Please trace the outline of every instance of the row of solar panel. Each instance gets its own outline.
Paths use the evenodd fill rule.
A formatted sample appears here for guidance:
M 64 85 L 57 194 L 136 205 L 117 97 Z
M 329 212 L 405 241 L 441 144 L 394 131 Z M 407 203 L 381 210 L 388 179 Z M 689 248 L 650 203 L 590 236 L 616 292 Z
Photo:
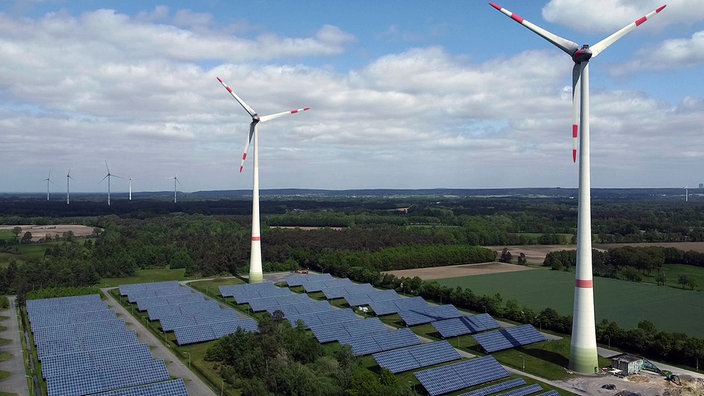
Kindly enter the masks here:
M 122 389 L 98 393 L 92 396 L 142 396 L 146 395 L 155 396 L 189 396 L 183 379 L 180 378 L 172 380 Z
M 238 328 L 248 332 L 258 332 L 258 327 L 257 322 L 253 319 L 243 319 L 237 320 L 209 323 L 192 326 L 176 328 L 174 331 L 178 345 L 183 345 L 215 340 L 229 334 L 235 333 Z
M 40 343 L 49 340 L 60 338 L 65 338 L 73 336 L 83 336 L 98 333 L 103 333 L 108 332 L 114 329 L 119 329 L 125 327 L 125 322 L 121 319 L 116 319 L 79 323 L 73 323 L 48 327 L 37 328 L 34 332 L 34 337 L 35 343 Z
M 416 372 L 414 375 L 431 396 L 439 395 L 482 384 L 508 377 L 509 373 L 491 356 L 487 356 L 479 358 Z
M 32 311 L 36 321 L 30 323 L 34 334 L 38 355 L 42 363 L 42 374 L 47 383 L 48 395 L 72 395 L 111 391 L 120 389 L 170 380 L 164 361 L 152 359 L 148 345 L 138 343 L 135 333 L 126 328 L 124 320 L 116 319 L 114 311 L 108 310 L 90 311 L 96 304 L 107 307 L 100 299 L 99 295 L 85 296 L 38 300 L 28 304 L 28 311 Z M 184 387 L 182 393 L 175 393 L 181 395 L 187 394 Z M 51 322 L 52 326 L 39 327 Z M 80 308 L 90 310 L 81 312 Z M 57 316 L 56 312 L 65 313 Z M 55 308 L 52 313 L 49 307 Z
M 354 334 L 350 336 L 340 338 L 339 341 L 342 344 L 350 345 L 355 356 L 360 356 L 372 354 L 378 352 L 391 350 L 408 346 L 416 345 L 421 343 L 420 339 L 408 328 L 395 330 L 387 329 L 383 331 L 376 332 L 369 334 Z
M 430 323 L 439 320 L 454 318 L 458 318 L 464 315 L 453 304 L 448 304 L 444 305 L 430 305 L 416 309 L 403 310 L 398 312 L 401 318 L 407 326 L 412 326 Z
M 500 327 L 499 323 L 488 314 L 481 314 L 448 319 L 431 322 L 431 324 L 440 334 L 444 338 L 459 336 L 468 334 L 472 334 L 488 330 L 496 329 Z
M 394 374 L 417 369 L 451 361 L 456 360 L 461 358 L 458 352 L 446 341 L 442 341 L 433 343 L 423 344 L 406 348 L 392 350 L 384 352 L 376 353 L 373 356 L 380 367 L 388 369 Z
M 539 342 L 547 340 L 544 336 L 530 324 L 512 327 L 493 331 L 475 334 L 473 337 L 485 351 L 489 353 Z
M 307 282 L 312 282 L 321 281 L 334 278 L 328 273 L 324 273 L 322 274 L 299 274 L 290 276 L 286 278 L 286 282 L 289 287 L 293 287 L 300 286 Z
M 49 395 L 67 395 L 74 396 L 102 392 L 162 381 L 170 379 L 164 361 L 146 360 L 135 363 L 117 366 L 105 366 L 98 369 L 74 372 L 69 375 L 51 377 L 46 380 Z

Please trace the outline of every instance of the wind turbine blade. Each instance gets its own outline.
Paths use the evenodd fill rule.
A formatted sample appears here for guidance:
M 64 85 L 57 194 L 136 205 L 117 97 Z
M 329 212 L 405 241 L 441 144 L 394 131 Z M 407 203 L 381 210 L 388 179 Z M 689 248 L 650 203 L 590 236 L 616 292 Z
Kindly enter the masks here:
M 506 9 L 494 3 L 488 3 L 493 7 L 499 11 L 525 27 L 542 37 L 565 52 L 566 53 L 571 56 L 580 48 L 579 45 L 569 40 L 565 39 L 550 32 L 528 21 Z
M 274 114 L 262 116 L 260 117 L 260 121 L 263 122 L 275 119 L 286 115 L 299 113 L 300 112 L 306 111 L 310 109 L 309 107 L 305 107 L 307 108 L 302 108 Z
M 663 10 L 667 5 L 663 5 L 644 16 L 629 24 L 623 28 L 611 35 L 594 45 L 590 47 L 592 53 L 592 57 L 595 57 L 615 42 L 656 14 Z
M 111 175 L 108 174 L 104 176 L 99 182 L 100 183 L 101 183 L 107 178 Z
M 255 129 L 258 122 L 259 121 L 252 121 L 250 124 L 250 128 L 249 135 L 244 148 L 240 167 L 240 174 L 243 170 L 244 164 L 247 156 L 248 150 L 249 147 L 254 134 Z
M 579 104 L 576 99 L 579 91 L 579 86 L 578 84 L 583 71 L 587 64 L 586 62 L 575 63 L 573 68 L 572 87 L 572 136 L 573 140 L 572 149 L 573 162 L 576 162 L 579 127 Z
M 226 84 L 218 77 L 217 78 L 217 79 L 225 88 L 238 103 L 253 117 L 256 115 L 256 112 L 248 105 Z
M 107 161 L 105 161 L 106 169 L 108 174 L 110 174 L 110 172 Z

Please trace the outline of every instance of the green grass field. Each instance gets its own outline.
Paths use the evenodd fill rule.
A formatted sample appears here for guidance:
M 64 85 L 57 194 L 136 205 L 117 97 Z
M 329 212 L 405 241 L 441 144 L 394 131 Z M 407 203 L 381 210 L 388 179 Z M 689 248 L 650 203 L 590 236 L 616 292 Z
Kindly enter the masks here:
M 666 278 L 666 285 L 678 288 L 682 287 L 678 283 L 679 275 L 684 275 L 695 281 L 695 290 L 704 291 L 704 268 L 682 264 L 668 264 L 663 266 L 663 272 Z M 654 272 L 651 276 L 644 276 L 644 281 L 647 282 L 656 283 L 655 276 Z
M 179 281 L 188 279 L 184 274 L 186 269 L 144 269 L 142 270 L 137 270 L 136 276 L 121 278 L 103 278 L 97 286 L 98 287 L 112 287 L 121 285 L 141 283 L 145 283 L 177 280 Z
M 704 321 L 704 292 L 684 290 L 677 288 L 594 277 L 596 316 L 598 321 L 605 319 L 616 322 L 624 329 L 635 328 L 640 320 L 651 320 L 659 330 L 684 333 L 690 336 L 704 338 L 704 329 L 701 325 Z M 505 301 L 513 299 L 537 312 L 547 307 L 551 307 L 563 315 L 571 315 L 573 309 L 574 273 L 548 270 L 536 270 L 482 275 L 438 280 L 440 283 L 452 287 L 458 286 L 472 289 L 477 294 L 493 295 L 499 292 Z

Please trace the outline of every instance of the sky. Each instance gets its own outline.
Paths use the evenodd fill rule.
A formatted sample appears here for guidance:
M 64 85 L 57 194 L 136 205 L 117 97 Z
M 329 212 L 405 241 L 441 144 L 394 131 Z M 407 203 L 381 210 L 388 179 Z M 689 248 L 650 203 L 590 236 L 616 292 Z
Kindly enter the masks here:
M 108 164 L 114 193 L 127 191 L 130 177 L 134 191 L 172 190 L 175 175 L 181 191 L 248 189 L 252 187 L 252 148 L 241 174 L 239 168 L 251 118 L 216 80 L 220 77 L 261 116 L 309 106 L 311 110 L 260 124 L 260 188 L 360 189 L 365 188 L 462 188 L 577 187 L 579 165 L 571 161 L 571 57 L 483 1 L 449 0 L 438 2 L 400 0 L 351 2 L 330 0 L 294 2 L 280 0 L 122 1 L 2 0 L 0 10 L 0 192 L 46 192 L 47 184 L 56 198 L 66 191 L 67 173 L 71 175 L 71 192 L 105 192 Z M 671 0 L 662 11 L 591 60 L 591 187 L 696 187 L 704 177 L 704 0 Z M 499 5 L 552 32 L 579 44 L 593 44 L 663 4 L 660 0 L 559 0 L 541 1 L 497 0 Z

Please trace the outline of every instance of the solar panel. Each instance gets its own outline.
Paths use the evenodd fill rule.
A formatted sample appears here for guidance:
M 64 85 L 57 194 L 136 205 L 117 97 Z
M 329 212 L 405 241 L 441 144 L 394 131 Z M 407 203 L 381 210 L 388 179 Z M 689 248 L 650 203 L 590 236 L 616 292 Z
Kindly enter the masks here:
M 499 328 L 499 324 L 488 314 L 477 314 L 479 315 L 465 316 L 457 318 L 453 318 L 436 321 L 431 323 L 434 328 L 438 331 L 443 338 L 447 338 L 457 336 L 475 333 L 488 330 Z
M 178 345 L 183 345 L 208 341 L 216 339 L 215 335 L 212 329 L 209 325 L 205 324 L 203 325 L 199 325 L 176 328 L 174 331 Z
M 508 377 L 509 373 L 491 356 L 487 356 L 479 358 L 416 372 L 415 376 L 431 396 L 447 393 Z
M 474 339 L 480 344 L 483 349 L 489 353 L 521 346 L 537 342 L 546 341 L 545 337 L 540 333 L 531 325 L 522 325 L 488 332 L 480 333 L 473 335 Z
M 544 389 L 538 384 L 533 384 L 526 387 L 521 388 L 510 391 L 503 394 L 502 396 L 526 396 L 540 391 Z
M 319 343 L 325 343 L 335 341 L 342 339 L 348 338 L 356 334 L 369 334 L 381 331 L 387 331 L 388 329 L 379 318 L 360 319 L 355 317 L 345 321 L 335 322 L 322 322 L 318 324 L 311 325 L 310 328 Z
M 355 356 L 369 355 L 374 353 L 408 346 L 420 344 L 420 340 L 409 328 L 404 329 L 380 331 L 370 334 L 355 334 L 348 336 L 340 336 L 339 343 L 350 345 Z
M 290 276 L 286 278 L 286 282 L 289 287 L 302 286 L 306 282 L 311 282 L 324 280 L 328 280 L 333 278 L 331 274 L 327 273 L 321 274 L 299 274 Z
M 434 342 L 436 343 L 423 344 L 416 346 L 376 353 L 373 356 L 380 367 L 388 369 L 395 374 L 401 372 L 408 371 L 454 360 L 462 358 L 457 351 L 446 341 Z
M 538 394 L 537 396 L 560 396 L 560 395 L 557 391 L 553 390 L 550 390 L 550 391 Z
M 523 378 L 519 378 L 511 380 L 492 385 L 478 389 L 458 395 L 459 396 L 486 396 L 497 393 L 520 386 L 527 384 Z
M 142 396 L 146 395 L 155 396 L 189 396 L 183 379 L 177 379 L 154 383 L 128 388 L 98 393 L 93 396 Z

